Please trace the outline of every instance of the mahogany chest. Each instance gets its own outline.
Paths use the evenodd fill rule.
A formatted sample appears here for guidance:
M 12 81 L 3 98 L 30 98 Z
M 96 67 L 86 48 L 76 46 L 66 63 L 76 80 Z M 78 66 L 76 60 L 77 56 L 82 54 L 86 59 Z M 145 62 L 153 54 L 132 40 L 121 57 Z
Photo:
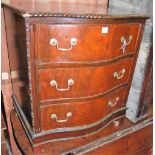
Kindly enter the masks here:
M 131 84 L 143 31 L 145 21 L 148 17 L 140 15 L 112 15 L 100 12 L 94 13 L 93 11 L 89 13 L 83 12 L 78 12 L 78 10 L 67 12 L 57 8 L 56 12 L 49 12 L 45 10 L 28 8 L 19 9 L 19 6 L 15 7 L 4 3 L 5 20 L 8 24 L 6 25 L 11 73 L 13 89 L 13 103 L 19 118 L 28 137 L 31 144 L 35 145 L 52 140 L 70 139 L 80 137 L 85 137 L 95 133 L 102 129 L 113 121 L 115 127 L 119 126 L 120 118 L 125 117 L 126 103 Z

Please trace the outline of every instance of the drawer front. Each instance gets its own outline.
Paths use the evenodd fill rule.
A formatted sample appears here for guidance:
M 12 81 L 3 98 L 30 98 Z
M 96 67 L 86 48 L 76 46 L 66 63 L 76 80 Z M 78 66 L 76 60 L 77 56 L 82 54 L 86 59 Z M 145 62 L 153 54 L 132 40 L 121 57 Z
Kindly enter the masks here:
M 120 24 L 86 25 L 60 24 L 62 25 L 39 25 L 38 28 L 38 36 L 37 34 L 39 56 L 38 57 L 40 64 L 44 63 L 61 62 L 72 62 L 77 61 L 81 62 L 86 61 L 101 61 L 108 60 L 130 53 L 134 53 L 136 49 L 137 40 L 139 35 L 140 24 Z
M 48 106 L 41 108 L 41 114 L 42 130 L 48 130 L 58 128 L 70 127 L 81 126 L 91 124 L 96 122 L 100 120 L 112 112 L 112 111 L 122 107 L 123 105 L 123 101 L 124 95 L 126 88 L 120 88 L 107 95 L 102 98 L 100 98 L 88 101 L 80 102 L 74 102 L 68 103 L 56 104 Z
M 121 61 L 103 66 L 97 67 L 72 68 L 65 68 L 45 69 L 39 70 L 39 90 L 40 100 L 41 102 L 45 102 L 47 100 L 55 101 L 56 100 L 61 100 L 77 98 L 88 97 L 96 95 L 98 95 L 107 91 L 118 85 L 125 83 L 127 83 L 131 65 L 132 61 L 132 59 L 126 59 Z

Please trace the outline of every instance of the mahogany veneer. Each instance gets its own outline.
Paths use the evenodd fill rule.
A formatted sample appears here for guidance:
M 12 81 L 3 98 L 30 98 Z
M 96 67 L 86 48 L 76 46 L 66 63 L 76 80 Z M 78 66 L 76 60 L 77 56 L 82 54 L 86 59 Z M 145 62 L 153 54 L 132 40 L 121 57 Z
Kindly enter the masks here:
M 59 104 L 55 104 L 48 106 L 42 107 L 41 109 L 41 113 L 42 119 L 41 117 L 42 130 L 44 130 L 61 127 L 68 127 L 77 126 L 88 125 L 92 123 L 94 123 L 100 120 L 115 110 L 119 109 L 119 108 L 123 107 L 123 101 L 125 88 L 120 88 L 107 95 L 104 97 L 97 99 L 93 99 L 88 101 L 78 102 L 65 103 Z M 53 113 L 57 114 L 58 117 L 64 120 L 68 111 L 71 112 L 72 112 L 72 117 L 70 117 L 66 123 L 59 124 L 58 122 L 54 121 L 51 122 L 51 113 Z M 96 114 L 94 116 L 94 110 Z M 50 120 L 48 121 L 43 121 L 45 120 Z
M 108 27 L 108 33 L 104 33 L 103 34 L 102 29 L 107 28 L 107 24 L 102 23 L 104 24 L 100 25 L 92 24 L 83 24 L 85 25 L 79 24 L 78 25 L 72 24 L 61 24 L 53 25 L 55 24 L 50 25 L 40 24 L 36 26 L 36 30 L 37 44 L 39 64 L 61 62 L 65 63 L 66 62 L 81 62 L 86 61 L 84 62 L 97 61 L 105 61 L 110 59 L 116 58 L 129 53 L 134 53 L 137 42 L 139 38 L 140 24 L 137 23 L 133 24 L 109 24 Z M 76 38 L 77 40 L 77 45 L 73 46 L 72 50 L 70 51 L 65 52 L 65 53 L 60 51 L 55 47 L 54 47 L 49 44 L 49 40 L 52 38 L 56 38 L 58 42 L 60 47 L 67 48 L 70 46 L 70 39 L 72 38 Z M 131 44 L 128 45 L 124 54 L 123 53 L 122 49 L 120 47 L 120 40 L 123 35 L 127 39 L 131 34 L 133 37 Z
M 57 100 L 61 100 L 79 98 L 79 99 L 84 98 L 88 98 L 91 96 L 98 96 L 99 94 L 103 94 L 113 88 L 127 83 L 129 79 L 128 80 L 131 68 L 132 60 L 132 59 L 127 59 L 127 60 L 107 65 L 95 67 L 91 67 L 69 68 L 63 68 L 45 69 L 39 70 L 39 78 L 38 89 L 41 103 L 46 102 Z M 73 86 L 72 84 L 69 88 L 71 89 L 61 92 L 63 91 L 58 91 L 55 86 L 51 86 L 50 83 L 53 79 L 54 80 L 58 83 L 57 84 L 58 89 L 65 88 L 69 87 L 67 86 L 69 79 L 73 79 L 74 81 Z M 115 72 L 119 76 L 114 76 Z M 107 82 L 107 81 L 111 81 L 112 82 Z
M 50 141 L 58 141 L 64 139 L 83 137 L 94 134 L 104 128 L 112 121 L 124 117 L 126 109 L 126 103 L 131 84 L 132 79 L 137 58 L 145 21 L 148 17 L 141 15 L 117 15 L 103 14 L 103 10 L 98 7 L 94 10 L 84 10 L 89 6 L 77 4 L 76 9 L 66 11 L 67 4 L 62 5 L 62 9 L 59 9 L 56 2 L 51 1 L 49 4 L 53 10 L 49 11 L 45 9 L 46 3 L 36 2 L 36 8 L 33 9 L 30 2 L 30 8 L 27 3 L 24 8 L 15 2 L 3 4 L 6 23 L 9 22 L 11 24 L 6 24 L 6 30 L 7 34 L 10 64 L 12 77 L 13 93 L 13 104 L 25 131 L 33 148 L 37 145 Z M 115 121 L 114 125 L 119 127 L 120 121 Z M 58 9 L 54 13 L 53 5 Z

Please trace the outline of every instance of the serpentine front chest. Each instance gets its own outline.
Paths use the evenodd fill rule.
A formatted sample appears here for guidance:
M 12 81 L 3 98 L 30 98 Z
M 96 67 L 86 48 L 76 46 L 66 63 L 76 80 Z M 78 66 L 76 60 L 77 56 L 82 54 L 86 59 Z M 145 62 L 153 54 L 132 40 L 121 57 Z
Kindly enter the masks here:
M 8 32 L 8 42 L 10 58 L 13 89 L 13 103 L 24 128 L 29 138 L 30 142 L 34 145 L 51 140 L 66 139 L 87 136 L 95 133 L 106 126 L 110 123 L 114 123 L 115 128 L 120 125 L 120 119 L 125 116 L 126 104 L 137 58 L 143 30 L 146 17 L 138 15 L 114 15 L 102 14 L 68 13 L 62 12 L 56 13 L 44 12 L 46 13 L 22 11 L 15 8 L 13 9 L 5 4 L 4 10 L 6 18 L 11 23 L 6 26 Z

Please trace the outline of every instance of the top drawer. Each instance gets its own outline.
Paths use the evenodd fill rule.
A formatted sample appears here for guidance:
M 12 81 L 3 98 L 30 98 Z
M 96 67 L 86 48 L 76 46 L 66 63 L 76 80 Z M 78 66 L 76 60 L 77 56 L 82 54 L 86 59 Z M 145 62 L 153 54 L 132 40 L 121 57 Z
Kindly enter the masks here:
M 37 46 L 39 63 L 42 64 L 42 63 L 65 62 L 73 62 L 96 61 L 101 61 L 108 60 L 130 53 L 134 53 L 136 49 L 137 40 L 139 35 L 140 24 L 135 24 L 109 24 L 97 25 L 67 24 L 46 25 L 42 24 L 37 26 L 37 38 L 38 42 Z

